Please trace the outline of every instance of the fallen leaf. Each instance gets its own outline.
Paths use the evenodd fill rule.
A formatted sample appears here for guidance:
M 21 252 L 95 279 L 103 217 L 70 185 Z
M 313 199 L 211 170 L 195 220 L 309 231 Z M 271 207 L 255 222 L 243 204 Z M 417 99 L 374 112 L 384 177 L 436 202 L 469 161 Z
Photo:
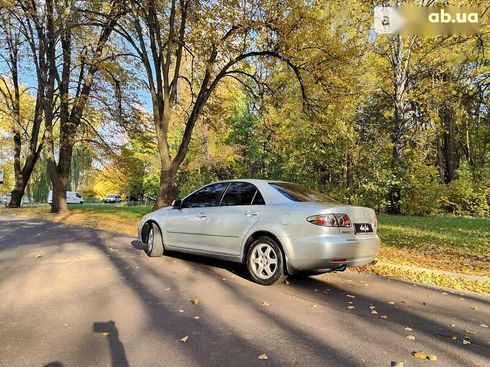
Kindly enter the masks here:
M 403 330 L 408 331 L 413 331 L 413 329 L 409 327 L 405 327 L 405 329 Z
M 466 333 L 472 335 L 476 334 L 476 332 L 471 330 L 465 330 Z
M 353 298 L 357 298 L 353 295 L 347 294 L 346 297 Z
M 470 308 L 470 309 L 475 311 L 479 309 L 475 306 L 472 306 L 468 308 Z
M 386 303 L 393 305 L 396 303 L 393 301 L 389 301 Z
M 317 305 L 316 304 L 312 304 L 311 307 L 316 308 L 317 308 Z
M 183 309 L 179 309 L 178 311 L 179 313 L 183 313 L 185 311 Z
M 437 356 L 435 355 L 431 355 L 427 357 L 429 358 L 428 359 L 431 361 L 437 361 Z
M 369 307 L 371 310 L 375 309 L 375 306 L 371 306 Z
M 39 254 L 35 256 L 37 257 L 35 258 L 40 258 L 43 256 Z
M 319 289 L 314 289 L 315 292 L 319 292 Z
M 111 334 L 108 332 L 102 332 L 102 335 L 104 336 L 108 336 Z
M 415 358 L 420 359 L 426 359 L 427 357 L 425 353 L 423 352 L 412 352 L 412 354 Z
M 194 316 L 194 319 L 198 320 L 201 318 L 198 316 Z
M 380 317 L 383 319 L 388 319 L 388 316 L 386 315 L 381 315 Z
M 198 298 L 194 298 L 191 302 L 195 305 L 198 305 L 199 301 Z
M 349 301 L 348 304 L 353 304 L 353 302 L 351 301 Z
M 266 354 L 262 354 L 258 356 L 258 359 L 261 360 L 267 360 L 268 358 L 268 356 Z
M 179 340 L 184 343 L 187 342 L 187 341 L 189 337 L 188 335 L 187 335 L 183 337 Z
M 488 328 L 488 325 L 483 323 L 479 325 L 481 326 L 479 327 Z
M 456 326 L 456 324 L 452 324 L 449 326 L 454 327 Z
M 264 306 L 270 306 L 270 304 L 265 301 L 263 301 L 262 304 Z
M 172 289 L 170 288 L 166 288 L 165 291 L 170 291 Z
M 457 340 L 457 337 L 456 336 L 452 336 L 451 339 L 455 341 Z
M 404 363 L 402 362 L 396 362 L 392 361 L 391 363 L 391 367 L 404 367 Z
M 415 340 L 415 336 L 411 335 L 407 335 L 406 338 L 406 339 L 411 340 Z
M 471 344 L 471 342 L 469 340 L 463 339 L 463 343 L 464 345 Z
M 376 315 L 379 313 L 377 311 L 373 309 L 372 311 L 371 309 L 371 314 Z
M 351 309 L 355 309 L 355 307 L 351 305 L 350 305 L 346 308 Z

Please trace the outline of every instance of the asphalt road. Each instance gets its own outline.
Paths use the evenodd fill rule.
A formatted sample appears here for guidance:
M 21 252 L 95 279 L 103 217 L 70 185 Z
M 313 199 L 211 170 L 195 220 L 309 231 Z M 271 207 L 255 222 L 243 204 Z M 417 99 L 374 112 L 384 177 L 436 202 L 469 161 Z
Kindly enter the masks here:
M 490 328 L 480 324 L 490 325 L 490 296 L 452 293 L 370 275 L 347 272 L 307 278 L 292 278 L 288 283 L 266 288 L 252 283 L 238 265 L 179 254 L 149 259 L 135 239 L 98 230 L 61 225 L 48 222 L 7 218 L 0 219 L 0 366 L 337 366 L 388 366 L 400 361 L 406 366 L 490 366 Z M 411 354 L 419 351 L 437 356 L 437 361 L 419 360 Z M 466 335 L 470 344 L 462 344 Z M 406 335 L 413 335 L 415 340 L 406 339 Z M 264 353 L 269 359 L 258 359 Z M 179 341 L 187 335 L 187 342 Z M 198 305 L 191 303 L 197 297 Z

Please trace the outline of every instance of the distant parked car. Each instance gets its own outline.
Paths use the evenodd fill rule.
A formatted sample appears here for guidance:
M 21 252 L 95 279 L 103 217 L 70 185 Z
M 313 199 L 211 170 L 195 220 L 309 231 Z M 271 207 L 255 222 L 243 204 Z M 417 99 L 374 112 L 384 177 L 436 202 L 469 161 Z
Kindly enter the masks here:
M 202 187 L 181 200 L 177 200 L 170 206 L 145 215 L 140 222 L 138 233 L 140 239 L 146 246 L 148 256 L 161 256 L 165 250 L 191 253 L 244 263 L 252 279 L 261 285 L 269 285 L 279 281 L 286 275 L 302 271 L 316 273 L 342 271 L 351 266 L 362 266 L 373 262 L 379 250 L 381 242 L 377 234 L 377 220 L 373 209 L 337 203 L 325 195 L 298 184 L 286 182 L 247 179 L 219 182 Z
M 121 197 L 120 195 L 116 195 L 110 194 L 112 195 L 107 195 L 103 201 L 105 203 L 120 203 L 121 201 Z
M 71 191 L 67 191 L 66 194 L 67 203 L 70 204 L 83 204 L 83 202 L 84 202 L 82 197 L 79 193 Z M 51 204 L 52 202 L 52 198 L 53 192 L 51 191 L 49 191 L 48 198 L 48 203 Z

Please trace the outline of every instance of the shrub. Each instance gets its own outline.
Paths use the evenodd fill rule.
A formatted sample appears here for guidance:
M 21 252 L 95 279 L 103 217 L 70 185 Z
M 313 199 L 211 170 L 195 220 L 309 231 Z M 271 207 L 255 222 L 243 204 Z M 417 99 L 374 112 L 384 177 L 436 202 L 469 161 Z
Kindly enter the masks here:
M 489 216 L 489 205 L 490 189 L 484 184 L 475 182 L 472 173 L 468 164 L 464 162 L 458 171 L 458 178 L 450 184 L 448 186 L 442 201 L 442 208 L 447 212 L 457 215 L 484 216 Z

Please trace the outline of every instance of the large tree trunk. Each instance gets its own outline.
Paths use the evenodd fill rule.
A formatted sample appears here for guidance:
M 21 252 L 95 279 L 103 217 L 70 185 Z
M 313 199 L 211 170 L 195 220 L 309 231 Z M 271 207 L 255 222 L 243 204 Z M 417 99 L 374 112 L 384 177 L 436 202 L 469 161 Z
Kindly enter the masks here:
M 24 196 L 26 188 L 38 157 L 37 155 L 27 157 L 24 167 L 20 173 L 16 175 L 15 187 L 11 194 L 11 200 L 8 206 L 11 208 L 17 208 L 21 206 L 22 198 Z
M 176 175 L 171 169 L 163 168 L 161 170 L 160 178 L 159 195 L 155 203 L 154 207 L 155 209 L 171 205 L 172 201 L 176 199 L 177 195 L 177 189 L 175 183 L 175 177 Z

